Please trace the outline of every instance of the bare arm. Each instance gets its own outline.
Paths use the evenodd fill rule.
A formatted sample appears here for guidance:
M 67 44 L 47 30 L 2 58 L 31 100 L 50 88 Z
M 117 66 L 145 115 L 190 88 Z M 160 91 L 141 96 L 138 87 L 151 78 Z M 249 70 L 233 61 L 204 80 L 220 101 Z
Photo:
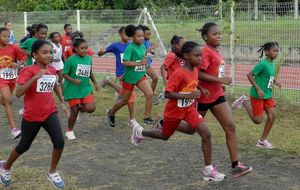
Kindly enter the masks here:
M 210 75 L 206 73 L 201 70 L 199 70 L 199 80 L 207 82 L 212 82 L 224 84 L 230 85 L 232 83 L 232 79 L 230 77 L 226 76 L 225 76 L 221 78 L 214 76 Z
M 80 85 L 80 83 L 81 81 L 77 79 L 72 78 L 67 74 L 63 74 L 63 77 L 67 80 L 76 85 Z
M 163 63 L 160 68 L 161 74 L 163 81 L 163 83 L 166 87 L 167 79 L 167 71 Z
M 106 49 L 104 48 L 100 48 L 99 53 L 98 51 L 98 56 L 102 56 L 102 55 L 106 54 Z
M 26 49 L 20 49 L 26 54 L 27 58 L 28 56 L 31 57 L 31 52 L 26 51 Z
M 169 99 L 196 99 L 200 97 L 201 93 L 199 90 L 197 90 L 188 94 L 182 94 L 175 92 L 167 92 L 165 93 L 165 97 Z
M 257 84 L 256 81 L 255 81 L 253 76 L 254 76 L 253 72 L 251 70 L 247 75 L 247 77 L 251 84 L 256 90 L 258 94 L 259 97 L 262 98 L 264 97 L 264 93 L 263 92 Z
M 90 79 L 91 79 L 94 85 L 96 91 L 99 91 L 100 87 L 99 89 L 99 85 L 98 85 L 94 75 L 92 71 L 91 71 L 90 75 Z
M 138 62 L 127 61 L 123 61 L 123 65 L 126 66 L 140 66 L 148 64 L 147 63 L 147 57 L 145 56 L 143 60 Z

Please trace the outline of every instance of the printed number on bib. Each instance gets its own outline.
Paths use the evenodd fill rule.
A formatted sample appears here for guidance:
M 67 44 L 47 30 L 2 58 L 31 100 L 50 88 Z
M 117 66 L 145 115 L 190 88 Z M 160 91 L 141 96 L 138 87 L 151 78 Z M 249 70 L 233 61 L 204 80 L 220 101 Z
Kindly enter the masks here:
M 141 65 L 139 66 L 135 66 L 135 71 L 138 72 L 144 72 L 145 70 L 145 65 Z
M 268 88 L 272 88 L 274 81 L 274 76 L 271 76 L 268 83 Z
M 91 67 L 91 65 L 87 65 L 79 64 L 77 66 L 76 74 L 77 76 L 86 77 L 90 77 Z
M 191 106 L 194 102 L 194 99 L 178 99 L 177 106 L 181 108 L 187 107 Z M 190 92 L 178 92 L 181 94 L 190 94 Z
M 123 61 L 124 53 L 120 53 L 120 59 L 122 60 L 120 60 L 123 65 Z
M 225 76 L 225 65 L 223 62 L 219 67 L 219 72 L 218 77 L 221 78 Z
M 0 78 L 4 79 L 9 80 L 17 78 L 18 74 L 17 76 L 17 69 L 15 68 L 4 68 L 0 70 Z
M 54 75 L 43 75 L 42 78 L 38 79 L 37 82 L 37 92 L 52 92 L 56 82 L 56 76 Z

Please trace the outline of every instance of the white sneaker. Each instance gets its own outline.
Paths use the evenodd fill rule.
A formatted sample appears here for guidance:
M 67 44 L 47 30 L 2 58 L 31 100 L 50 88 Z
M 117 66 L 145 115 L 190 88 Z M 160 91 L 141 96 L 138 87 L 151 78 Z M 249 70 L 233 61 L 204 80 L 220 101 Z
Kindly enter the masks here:
M 158 97 L 158 101 L 161 102 L 165 99 L 165 90 L 163 89 L 161 93 L 160 93 Z
M 204 171 L 204 174 L 203 179 L 206 181 L 212 180 L 213 181 L 221 181 L 225 178 L 225 174 L 222 173 L 218 171 L 219 170 L 215 167 L 214 167 L 209 171 Z
M 132 130 L 131 143 L 136 146 L 137 146 L 141 143 L 144 138 L 142 136 L 143 127 L 138 124 L 134 125 L 134 126 Z
M 132 119 L 128 121 L 128 126 L 130 127 L 134 127 L 134 125 L 141 125 L 135 120 L 137 119 Z
M 65 133 L 65 137 L 66 136 L 68 140 L 75 140 L 76 138 L 75 134 L 74 136 L 74 131 L 69 131 Z
M 247 96 L 245 95 L 243 95 L 235 101 L 232 105 L 232 109 L 241 108 L 243 107 L 243 103 L 247 100 Z
M 16 139 L 20 137 L 21 135 L 21 130 L 18 128 L 14 128 L 11 130 L 11 134 L 13 137 L 13 139 Z
M 5 186 L 10 186 L 11 184 L 11 179 L 12 171 L 10 170 L 5 170 L 3 167 L 3 163 L 4 165 L 5 161 L 0 161 L 0 183 L 4 185 Z
M 256 146 L 259 147 L 264 148 L 271 149 L 275 148 L 273 145 L 266 140 L 262 141 L 260 141 L 260 138 L 257 142 Z
M 47 176 L 48 181 L 50 181 L 54 188 L 59 189 L 63 189 L 65 185 L 64 186 L 64 182 L 58 172 L 53 172 L 55 173 L 48 173 Z

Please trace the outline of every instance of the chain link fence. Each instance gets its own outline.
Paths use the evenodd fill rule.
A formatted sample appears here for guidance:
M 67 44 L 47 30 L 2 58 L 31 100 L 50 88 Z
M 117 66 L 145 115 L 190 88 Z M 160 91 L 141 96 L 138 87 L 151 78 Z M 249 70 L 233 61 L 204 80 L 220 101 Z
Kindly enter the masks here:
M 148 10 L 158 31 L 161 40 L 165 48 L 169 51 L 170 47 L 169 42 L 174 34 L 183 36 L 188 40 L 192 40 L 203 44 L 200 34 L 195 30 L 200 28 L 206 21 L 213 21 L 218 23 L 222 31 L 222 44 L 221 51 L 227 62 L 227 74 L 234 76 L 234 84 L 227 89 L 227 94 L 234 99 L 243 94 L 248 94 L 250 85 L 246 77 L 246 75 L 259 60 L 259 54 L 256 52 L 260 46 L 269 41 L 277 41 L 280 46 L 280 54 L 277 60 L 277 65 L 280 65 L 278 79 L 282 84 L 282 89 L 275 88 L 274 93 L 279 102 L 290 107 L 300 106 L 300 59 L 299 61 L 300 49 L 299 45 L 300 33 L 299 31 L 300 25 L 298 13 L 299 5 L 297 7 L 294 2 L 290 2 L 272 3 L 242 3 L 234 5 L 234 31 L 231 31 L 230 6 L 224 3 L 219 5 L 203 6 L 198 5 L 190 8 L 171 9 Z M 66 22 L 72 24 L 74 30 L 78 29 L 84 33 L 84 37 L 88 42 L 90 46 L 96 53 L 100 47 L 105 47 L 112 42 L 120 40 L 117 33 L 119 27 L 129 24 L 136 24 L 141 14 L 142 10 L 95 10 L 91 11 L 83 10 L 78 11 L 74 10 L 61 11 L 17 13 L 0 13 L 0 22 L 4 23 L 5 21 L 9 20 L 13 23 L 15 38 L 20 40 L 24 35 L 25 28 L 24 23 L 30 25 L 34 23 L 44 23 L 48 25 L 50 32 L 54 31 L 63 32 L 63 26 Z M 163 52 L 159 48 L 154 59 L 161 63 L 164 56 Z M 149 20 L 142 18 L 140 23 L 149 25 Z M 151 40 L 153 42 L 157 42 L 158 38 L 153 34 Z M 230 42 L 230 34 L 234 34 L 233 43 Z M 233 52 L 230 51 L 230 44 L 233 46 Z M 232 52 L 233 60 L 229 59 Z

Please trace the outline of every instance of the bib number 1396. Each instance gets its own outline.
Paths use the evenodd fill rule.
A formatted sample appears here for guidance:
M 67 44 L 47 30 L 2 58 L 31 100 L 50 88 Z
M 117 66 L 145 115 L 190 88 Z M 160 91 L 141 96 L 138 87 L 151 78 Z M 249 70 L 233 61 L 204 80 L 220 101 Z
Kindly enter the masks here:
M 0 78 L 4 79 L 9 80 L 17 78 L 17 69 L 11 68 L 3 68 L 5 69 L 1 69 L 0 72 Z
M 43 77 L 37 80 L 37 87 L 36 91 L 39 92 L 52 92 L 55 85 L 56 80 L 56 76 L 54 75 L 43 75 Z

